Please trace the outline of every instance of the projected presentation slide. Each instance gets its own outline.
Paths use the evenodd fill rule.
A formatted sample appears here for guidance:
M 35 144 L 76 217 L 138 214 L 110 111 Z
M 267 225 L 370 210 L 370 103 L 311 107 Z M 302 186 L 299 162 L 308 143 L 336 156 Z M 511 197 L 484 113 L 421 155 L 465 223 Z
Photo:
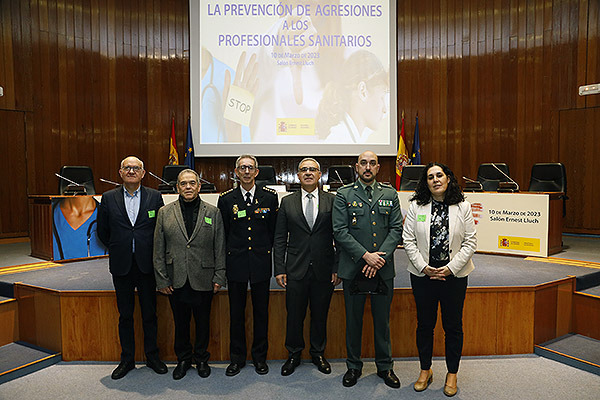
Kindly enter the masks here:
M 268 1 L 262 0 L 201 0 L 190 2 L 190 78 L 192 128 L 196 156 L 235 156 L 245 152 L 263 155 L 355 155 L 368 148 L 382 155 L 395 155 L 397 150 L 395 26 L 395 2 L 387 0 L 357 0 L 353 1 L 299 0 Z

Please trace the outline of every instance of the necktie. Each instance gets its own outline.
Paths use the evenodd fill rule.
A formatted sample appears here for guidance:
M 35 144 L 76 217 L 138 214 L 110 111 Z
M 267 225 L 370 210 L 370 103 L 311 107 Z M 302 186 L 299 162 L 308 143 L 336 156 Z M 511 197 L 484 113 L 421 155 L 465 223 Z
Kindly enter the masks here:
M 307 196 L 308 200 L 306 210 L 306 219 L 310 228 L 312 229 L 314 224 L 314 208 L 313 197 L 314 197 L 312 193 L 308 193 Z
M 252 193 L 248 192 L 246 194 L 246 202 L 247 206 L 251 206 L 251 194 Z
M 366 189 L 366 190 L 368 197 L 369 201 L 372 201 L 372 196 L 373 188 L 371 186 L 367 186 Z

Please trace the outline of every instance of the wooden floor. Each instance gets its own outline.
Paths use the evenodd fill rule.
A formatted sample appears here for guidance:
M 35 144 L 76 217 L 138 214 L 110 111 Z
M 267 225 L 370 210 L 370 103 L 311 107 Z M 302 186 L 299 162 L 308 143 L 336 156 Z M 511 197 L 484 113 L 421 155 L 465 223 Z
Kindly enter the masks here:
M 588 318 L 584 318 L 574 301 L 574 277 L 570 277 L 533 287 L 472 287 L 467 290 L 464 312 L 464 355 L 500 355 L 532 353 L 535 345 L 573 331 L 574 322 L 590 331 L 598 331 L 600 316 L 600 301 L 587 301 L 584 305 Z M 18 301 L 18 331 L 21 340 L 55 351 L 61 351 L 64 360 L 117 361 L 121 357 L 117 327 L 118 315 L 114 291 L 72 291 L 64 292 L 15 283 L 15 295 Z M 415 342 L 416 311 L 411 289 L 395 289 L 391 312 L 391 329 L 393 357 L 416 357 L 417 353 Z M 227 292 L 219 292 L 214 298 L 211 316 L 211 336 L 209 348 L 212 360 L 229 360 L 229 317 Z M 285 334 L 285 291 L 271 290 L 269 309 L 269 348 L 268 359 L 283 359 L 288 356 L 284 346 Z M 328 322 L 328 341 L 325 355 L 329 358 L 345 358 L 345 318 L 343 294 L 338 288 L 333 295 Z M 159 346 L 162 359 L 170 361 L 177 360 L 173 351 L 174 330 L 170 307 L 166 296 L 158 295 Z M 363 357 L 374 357 L 372 320 L 370 316 L 370 304 L 367 300 L 363 331 Z M 136 335 L 136 359 L 144 360 L 140 308 L 136 307 L 135 325 Z M 438 315 L 433 355 L 443 355 L 444 348 L 441 321 Z M 251 342 L 252 322 L 251 301 L 248 300 L 246 328 L 247 340 Z M 308 347 L 308 315 L 303 334 Z M 309 357 L 307 349 L 303 357 Z M 0 317 L 3 315 L 0 303 Z

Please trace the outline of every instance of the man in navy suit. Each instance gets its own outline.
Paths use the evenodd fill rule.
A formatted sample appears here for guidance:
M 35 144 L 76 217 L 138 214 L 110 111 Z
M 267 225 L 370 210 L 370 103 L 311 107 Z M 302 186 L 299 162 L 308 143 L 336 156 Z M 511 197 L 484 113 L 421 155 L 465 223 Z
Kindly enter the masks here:
M 274 252 L 275 276 L 278 284 L 286 290 L 287 325 L 285 345 L 289 353 L 288 360 L 282 365 L 281 374 L 285 376 L 292 374 L 301 361 L 301 353 L 304 348 L 303 328 L 307 307 L 309 303 L 311 312 L 310 331 L 310 356 L 320 372 L 327 374 L 331 373 L 330 365 L 324 356 L 327 327 L 327 317 L 334 286 L 339 283 L 337 276 L 337 260 L 334 247 L 332 220 L 332 208 L 335 196 L 318 189 L 321 175 L 319 162 L 312 158 L 305 158 L 299 163 L 298 174 L 301 184 L 301 190 L 283 198 L 279 209 L 275 233 Z
M 161 194 L 157 191 L 140 185 L 145 173 L 143 162 L 136 157 L 130 155 L 121 162 L 119 173 L 123 181 L 122 186 L 104 193 L 98 209 L 97 225 L 98 235 L 109 251 L 109 266 L 115 289 L 119 314 L 119 335 L 121 346 L 121 362 L 111 375 L 112 379 L 120 379 L 135 367 L 135 346 L 134 323 L 135 289 L 137 288 L 142 315 L 144 335 L 144 349 L 146 356 L 146 365 L 159 374 L 167 374 L 167 367 L 159 358 L 159 352 L 157 344 L 156 287 L 152 258 L 153 250 L 153 238 L 158 210 L 164 205 Z
M 236 376 L 245 365 L 247 354 L 245 330 L 245 313 L 248 281 L 250 285 L 253 311 L 253 340 L 251 354 L 255 370 L 259 375 L 267 374 L 269 369 L 266 361 L 268 346 L 268 309 L 270 282 L 272 271 L 272 250 L 278 204 L 278 197 L 274 190 L 264 187 L 257 187 L 255 179 L 259 172 L 257 159 L 251 155 L 241 155 L 236 161 L 235 172 L 240 181 L 240 187 L 221 193 L 218 204 L 223 220 L 226 237 L 226 271 L 230 309 L 230 352 L 231 362 L 226 371 L 226 376 Z

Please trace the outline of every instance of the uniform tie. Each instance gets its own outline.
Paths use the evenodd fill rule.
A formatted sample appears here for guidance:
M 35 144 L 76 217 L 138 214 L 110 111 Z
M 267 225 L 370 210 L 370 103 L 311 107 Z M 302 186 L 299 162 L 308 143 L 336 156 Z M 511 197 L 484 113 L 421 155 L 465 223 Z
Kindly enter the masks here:
M 251 206 L 251 194 L 252 193 L 248 192 L 246 194 L 246 202 L 247 206 Z
M 366 189 L 367 194 L 368 196 L 368 200 L 371 201 L 372 201 L 372 196 L 373 188 L 371 186 L 367 186 Z
M 306 210 L 306 219 L 311 230 L 312 230 L 314 223 L 314 206 L 313 199 L 314 195 L 312 193 L 308 193 L 307 196 L 308 200 Z

